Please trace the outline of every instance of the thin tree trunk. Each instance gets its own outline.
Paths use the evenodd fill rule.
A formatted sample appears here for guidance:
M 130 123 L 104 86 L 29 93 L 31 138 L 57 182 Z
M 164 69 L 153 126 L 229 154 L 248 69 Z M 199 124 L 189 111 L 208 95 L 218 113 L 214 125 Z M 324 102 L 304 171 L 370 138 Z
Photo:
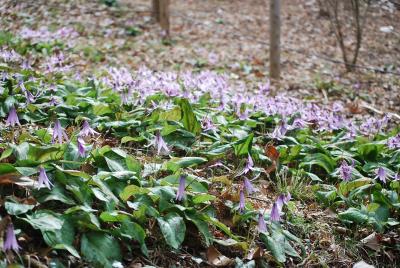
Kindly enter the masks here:
M 160 0 L 152 0 L 152 15 L 154 19 L 158 22 L 160 21 Z
M 167 37 L 168 39 L 170 32 L 170 24 L 169 17 L 170 13 L 169 10 L 170 0 L 160 0 L 160 14 L 159 12 L 160 20 L 159 19 L 161 27 L 163 30 L 166 38 Z
M 280 66 L 280 55 L 281 49 L 280 45 L 281 26 L 280 13 L 281 7 L 280 0 L 270 0 L 270 76 L 272 79 L 279 80 L 281 71 Z

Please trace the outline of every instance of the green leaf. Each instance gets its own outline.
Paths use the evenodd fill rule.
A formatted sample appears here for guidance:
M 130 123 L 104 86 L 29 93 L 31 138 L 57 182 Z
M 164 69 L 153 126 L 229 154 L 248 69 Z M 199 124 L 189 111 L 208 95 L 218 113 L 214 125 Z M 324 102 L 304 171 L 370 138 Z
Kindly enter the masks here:
M 327 155 L 322 153 L 314 153 L 316 154 L 307 155 L 299 166 L 300 167 L 317 165 L 323 168 L 328 174 L 332 173 L 335 168 L 336 164 L 336 162 L 334 159 Z
M 13 153 L 13 148 L 6 148 L 8 149 L 4 150 L 0 157 L 0 161 L 7 158 L 8 157 Z
M 204 203 L 208 201 L 212 201 L 216 199 L 217 198 L 213 195 L 207 194 L 198 194 L 200 195 L 196 195 L 193 199 L 193 203 L 195 204 L 199 204 Z
M 164 217 L 158 217 L 157 219 L 159 226 L 167 244 L 171 246 L 172 248 L 177 249 L 179 248 L 185 237 L 186 227 L 185 223 L 182 217 L 177 214 L 178 213 L 173 213 L 173 212 L 168 214 Z
M 4 205 L 6 210 L 8 214 L 13 215 L 18 215 L 23 214 L 31 210 L 35 207 L 34 205 L 30 205 L 17 203 L 6 201 Z
M 146 189 L 135 185 L 129 185 L 124 188 L 124 190 L 120 193 L 120 197 L 123 201 L 127 201 L 130 197 L 136 194 L 145 194 L 149 192 L 150 191 Z
M 25 219 L 24 217 L 23 220 L 24 220 L 30 224 L 33 228 L 41 230 L 42 232 L 47 231 L 61 230 L 64 221 L 62 218 L 61 214 L 56 213 L 51 211 L 39 210 L 41 211 L 37 211 L 30 215 L 27 215 Z
M 77 258 L 81 258 L 78 252 L 72 245 L 62 244 L 57 244 L 53 246 L 54 249 L 65 250 L 67 250 L 69 253 Z
M 125 214 L 123 214 L 117 211 L 113 211 L 109 212 L 110 211 L 105 211 L 100 214 L 100 219 L 104 222 L 121 222 L 126 220 L 129 219 L 129 216 Z
M 261 239 L 264 243 L 267 249 L 270 250 L 273 255 L 278 262 L 283 263 L 286 261 L 285 250 L 284 246 L 285 244 L 285 237 L 281 234 L 277 235 L 274 233 L 272 237 L 264 233 L 260 233 L 260 237 Z
M 105 159 L 110 170 L 110 171 L 114 172 L 119 171 L 124 171 L 126 170 L 124 166 L 116 160 L 111 159 L 107 157 L 105 157 Z
M 189 211 L 185 213 L 186 218 L 195 224 L 199 231 L 202 235 L 204 239 L 207 246 L 211 245 L 213 238 L 212 234 L 210 233 L 208 224 L 202 216 L 201 214 L 198 214 L 194 212 L 189 212 Z
M 369 217 L 368 216 L 368 215 L 364 213 L 360 210 L 352 207 L 345 211 L 338 214 L 339 218 L 339 219 L 360 224 L 367 222 Z
M 117 240 L 111 236 L 105 233 L 99 232 L 89 232 L 83 234 L 81 240 L 81 253 L 86 260 L 92 263 L 97 267 L 101 267 L 112 268 L 115 261 L 121 261 L 122 257 L 121 254 L 120 247 Z
M 234 143 L 233 148 L 234 146 L 235 155 L 238 156 L 246 155 L 250 153 L 251 151 L 252 143 L 254 135 L 254 133 L 251 133 L 250 135 L 245 138 L 241 139 Z
M 0 163 L 0 175 L 5 175 L 3 174 L 11 173 L 16 171 L 16 169 L 12 164 L 6 163 Z
M 121 235 L 126 237 L 130 239 L 138 241 L 141 246 L 141 250 L 143 254 L 148 255 L 148 253 L 147 248 L 145 244 L 145 240 L 146 234 L 144 229 L 138 224 L 134 222 L 128 220 L 124 220 L 121 224 L 119 231 Z
M 193 111 L 192 107 L 187 99 L 181 99 L 179 104 L 182 112 L 182 117 L 181 121 L 183 124 L 185 129 L 192 133 L 196 135 L 200 134 L 201 130 L 201 125 L 199 121 L 197 119 Z
M 198 157 L 185 157 L 181 158 L 175 158 L 166 163 L 166 168 L 171 171 L 174 172 L 178 171 L 180 168 L 184 168 L 191 167 L 207 162 L 207 160 L 206 158 Z

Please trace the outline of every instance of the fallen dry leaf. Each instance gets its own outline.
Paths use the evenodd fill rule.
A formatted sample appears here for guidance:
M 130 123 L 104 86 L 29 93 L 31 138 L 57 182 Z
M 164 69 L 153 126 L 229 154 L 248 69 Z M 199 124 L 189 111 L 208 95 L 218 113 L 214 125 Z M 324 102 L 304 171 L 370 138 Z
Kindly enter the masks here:
M 215 266 L 220 267 L 225 267 L 233 264 L 233 260 L 221 254 L 215 247 L 211 246 L 207 249 L 207 258 L 210 263 Z

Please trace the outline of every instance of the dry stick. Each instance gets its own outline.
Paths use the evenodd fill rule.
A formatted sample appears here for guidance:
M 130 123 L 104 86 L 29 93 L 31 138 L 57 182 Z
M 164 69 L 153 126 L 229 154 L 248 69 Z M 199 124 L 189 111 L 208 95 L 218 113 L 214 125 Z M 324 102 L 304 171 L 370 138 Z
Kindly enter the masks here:
M 400 120 L 400 115 L 396 114 L 397 113 L 388 112 L 384 112 L 377 109 L 371 106 L 367 103 L 363 101 L 362 100 L 361 106 L 374 112 L 381 115 L 386 113 L 387 114 L 394 117 L 399 120 Z

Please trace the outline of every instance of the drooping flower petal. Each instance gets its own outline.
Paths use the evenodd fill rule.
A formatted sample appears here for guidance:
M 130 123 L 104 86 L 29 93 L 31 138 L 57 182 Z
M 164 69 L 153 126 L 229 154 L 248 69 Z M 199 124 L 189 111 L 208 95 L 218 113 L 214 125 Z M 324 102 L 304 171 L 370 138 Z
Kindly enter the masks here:
M 241 189 L 239 195 L 239 212 L 242 213 L 245 211 L 245 197 L 243 189 Z
M 39 167 L 38 187 L 38 189 L 45 187 L 49 188 L 50 190 L 53 185 L 49 179 L 44 168 L 43 167 Z
M 279 222 L 280 220 L 280 212 L 279 205 L 275 202 L 272 207 L 270 215 L 270 218 L 271 222 Z
M 78 136 L 77 140 L 78 152 L 79 156 L 84 157 L 85 157 L 86 150 L 85 145 L 85 143 L 81 136 Z
M 245 178 L 243 182 L 244 187 L 246 191 L 248 194 L 252 194 L 255 190 L 249 179 Z
M 16 252 L 18 252 L 20 248 L 20 246 L 19 246 L 15 235 L 14 228 L 12 223 L 10 223 L 7 228 L 3 246 L 3 250 L 5 251 L 9 250 L 13 250 Z
M 185 193 L 186 175 L 181 175 L 179 179 L 179 183 L 178 190 L 176 195 L 176 199 L 177 201 L 181 201 L 184 197 Z
M 259 232 L 263 232 L 267 231 L 266 223 L 264 217 L 265 216 L 261 213 L 259 213 L 258 218 L 258 228 Z
M 62 129 L 60 121 L 57 119 L 54 124 L 52 140 L 52 143 L 55 143 L 56 140 L 58 140 L 58 143 L 62 143 L 64 138 L 67 142 L 69 140 L 68 137 L 63 129 Z
M 85 120 L 82 125 L 82 128 L 79 134 L 83 137 L 90 136 L 98 135 L 99 133 L 95 131 L 95 130 L 90 127 L 89 123 Z
M 379 167 L 376 172 L 377 176 L 374 178 L 378 178 L 381 182 L 386 183 L 387 174 L 384 168 L 380 167 Z
M 15 107 L 12 107 L 9 112 L 8 118 L 7 118 L 6 122 L 6 126 L 10 126 L 14 127 L 16 125 L 21 125 L 19 121 L 17 113 Z
M 159 132 L 158 131 L 154 139 L 150 144 L 151 145 L 153 145 L 157 150 L 157 154 L 160 155 L 166 155 L 170 153 L 170 150 Z

